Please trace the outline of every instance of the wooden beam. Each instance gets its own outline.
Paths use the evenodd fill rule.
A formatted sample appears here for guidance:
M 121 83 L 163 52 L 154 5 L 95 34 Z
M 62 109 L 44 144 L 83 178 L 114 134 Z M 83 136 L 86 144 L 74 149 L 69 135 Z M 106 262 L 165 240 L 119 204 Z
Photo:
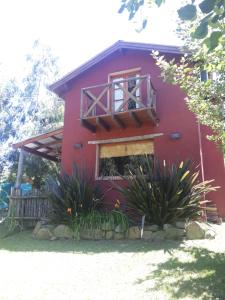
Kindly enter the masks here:
M 152 139 L 158 137 L 163 136 L 163 133 L 153 133 L 155 134 L 150 134 L 138 136 L 127 137 L 119 138 L 110 139 L 104 140 L 88 141 L 88 144 L 95 144 L 93 145 L 102 144 L 107 144 L 114 143 L 125 142 L 134 141 L 145 140 Z
M 81 119 L 80 123 L 81 121 L 81 126 L 82 126 L 94 133 L 96 132 L 96 126 L 93 125 L 86 120 L 85 119 Z
M 52 152 L 56 154 L 61 154 L 61 150 L 57 148 L 51 148 L 51 149 L 44 152 L 43 153 L 47 154 Z
M 132 112 L 131 110 L 130 115 L 134 122 L 136 126 L 137 128 L 138 126 L 138 128 L 142 126 L 142 123 L 135 112 L 133 110 Z
M 36 151 L 35 150 L 25 146 L 23 146 L 22 149 L 27 152 L 41 157 L 46 159 L 49 160 L 56 162 L 59 162 L 59 159 L 55 157 L 49 155 L 42 152 Z
M 127 128 L 126 127 L 126 126 L 122 120 L 118 117 L 118 115 L 113 114 L 112 117 L 113 120 L 117 125 L 118 126 L 123 129 Z
M 42 149 L 53 150 L 53 148 L 49 147 L 49 146 L 46 142 L 46 144 L 41 143 L 37 141 L 32 142 L 38 146 L 39 147 L 34 148 L 34 150 Z
M 18 189 L 20 186 L 23 173 L 23 168 L 25 156 L 25 152 L 22 148 L 20 151 L 19 158 L 18 167 L 16 180 L 15 187 L 16 188 Z
M 63 132 L 63 127 L 62 127 L 58 129 L 53 131 L 48 132 L 44 134 L 43 134 L 33 137 L 30 138 L 12 145 L 13 148 L 15 149 L 22 148 L 22 146 L 24 146 L 30 143 L 34 143 L 32 142 L 48 138 L 49 137 L 53 137 L 55 135 L 64 133 Z
M 37 143 L 42 144 L 40 146 L 35 148 L 35 150 L 40 150 L 38 149 L 45 148 L 51 146 L 55 145 L 60 144 L 62 143 L 62 139 L 57 139 L 57 140 L 50 142 L 49 142 L 45 144 L 39 142 Z M 45 146 L 46 144 L 46 147 Z
M 61 140 L 62 142 L 62 138 L 57 137 L 55 136 L 51 136 L 51 138 L 55 140 L 60 142 Z
M 110 126 L 103 118 L 99 117 L 97 117 L 96 120 L 97 124 L 100 124 L 98 125 L 107 131 L 110 131 L 111 127 Z
M 100 102 L 102 98 L 108 90 L 108 84 L 101 92 L 97 98 L 95 95 L 93 95 L 91 91 L 85 90 L 85 94 L 88 95 L 89 98 L 93 101 L 91 105 L 88 109 L 88 110 L 85 114 L 84 116 L 86 117 L 92 112 L 93 108 L 97 106 L 97 105 L 100 106 L 105 113 L 110 113 L 110 112 L 106 106 L 105 108 L 105 105 L 101 102 Z
M 152 122 L 156 125 L 159 121 L 155 115 L 156 114 L 152 112 L 152 109 L 147 109 L 147 114 Z

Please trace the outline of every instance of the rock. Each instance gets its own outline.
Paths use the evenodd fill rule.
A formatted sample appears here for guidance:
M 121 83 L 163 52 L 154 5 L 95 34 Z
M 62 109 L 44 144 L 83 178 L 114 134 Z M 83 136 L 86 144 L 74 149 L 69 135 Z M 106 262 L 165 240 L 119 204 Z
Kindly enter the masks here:
M 184 221 L 177 221 L 175 224 L 176 227 L 180 229 L 185 229 L 186 226 L 186 222 Z
M 73 238 L 73 233 L 70 227 L 66 226 L 68 225 L 60 224 L 62 225 L 59 225 L 55 228 L 53 234 L 54 232 L 54 236 L 56 236 L 58 238 L 62 238 L 69 239 Z
M 139 227 L 137 226 L 133 226 L 129 228 L 128 233 L 128 238 L 132 240 L 139 239 L 141 238 L 141 231 Z
M 92 240 L 94 239 L 93 232 L 92 230 L 86 229 L 82 229 L 80 232 L 80 238 L 86 240 Z
M 150 231 L 155 232 L 159 230 L 159 226 L 157 225 L 147 225 L 145 226 L 144 227 L 145 232 L 146 231 Z
M 215 239 L 216 234 L 214 230 L 210 229 L 206 231 L 205 236 L 206 239 Z
M 36 236 L 37 232 L 41 229 L 42 225 L 42 221 L 38 221 L 37 224 L 36 224 L 34 229 L 32 233 L 34 237 Z
M 115 232 L 114 235 L 114 239 L 116 240 L 120 240 L 124 239 L 124 233 L 119 232 Z
M 161 230 L 160 231 L 154 232 L 152 234 L 152 239 L 155 241 L 161 241 L 165 239 L 165 234 L 166 236 L 165 231 Z
M 164 230 L 168 230 L 166 229 L 171 228 L 174 226 L 170 224 L 164 224 L 163 227 Z
M 148 231 L 144 230 L 143 233 L 142 239 L 143 238 L 145 240 L 151 240 L 152 238 L 152 231 Z
M 169 227 L 166 231 L 165 229 L 165 239 L 170 239 L 177 240 L 182 239 L 185 235 L 185 230 L 183 229 L 172 227 L 170 229 Z
M 104 222 L 102 225 L 101 229 L 105 231 L 109 231 L 113 230 L 113 227 L 111 223 L 109 222 Z
M 115 232 L 118 233 L 123 233 L 124 231 L 124 230 L 121 225 L 122 224 L 117 225 L 115 228 Z
M 36 238 L 40 240 L 50 240 L 54 237 L 53 235 L 48 228 L 40 228 L 35 235 L 35 239 Z
M 193 222 L 188 223 L 186 227 L 186 232 L 187 238 L 192 240 L 197 239 L 204 239 L 205 237 L 206 232 L 209 230 L 209 225 L 207 225 L 207 223 L 200 222 L 196 221 L 191 221 Z
M 112 230 L 110 231 L 106 231 L 105 235 L 105 239 L 108 240 L 113 239 L 114 233 Z
M 104 231 L 103 233 L 101 229 L 94 229 L 92 232 L 92 236 L 93 236 L 95 240 L 99 240 L 103 239 L 104 235 Z

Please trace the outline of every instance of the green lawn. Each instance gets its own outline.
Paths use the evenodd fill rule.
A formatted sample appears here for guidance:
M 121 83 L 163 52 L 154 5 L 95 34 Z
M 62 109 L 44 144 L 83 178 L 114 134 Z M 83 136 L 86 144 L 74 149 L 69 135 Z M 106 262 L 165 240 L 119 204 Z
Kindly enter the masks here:
M 214 241 L 199 241 L 182 243 L 172 242 L 152 243 L 140 241 L 46 241 L 32 240 L 31 232 L 25 231 L 0 240 L 0 264 L 1 268 L 0 277 L 0 300 L 10 299 L 17 300 L 35 299 L 46 300 L 76 299 L 80 300 L 95 299 L 137 300 L 172 299 L 225 299 L 225 236 L 223 230 Z M 0 224 L 0 236 L 3 230 Z

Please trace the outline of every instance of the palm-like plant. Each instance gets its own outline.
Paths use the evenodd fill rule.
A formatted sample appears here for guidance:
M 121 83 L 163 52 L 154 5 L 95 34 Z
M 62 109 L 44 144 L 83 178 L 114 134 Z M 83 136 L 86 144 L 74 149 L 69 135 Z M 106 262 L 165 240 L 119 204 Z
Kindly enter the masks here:
M 100 205 L 102 196 L 98 188 L 93 185 L 90 180 L 86 175 L 85 172 L 78 169 L 77 166 L 74 166 L 73 171 L 71 175 L 65 174 L 61 175 L 57 175 L 48 179 L 47 184 L 49 191 L 49 197 L 52 203 L 52 208 L 53 208 L 51 216 L 52 221 L 56 223 L 63 223 L 72 224 L 75 218 L 81 214 L 85 214 L 90 212 L 98 206 Z
M 211 191 L 215 191 L 216 188 L 210 185 L 211 181 L 200 182 L 198 179 L 198 172 L 192 172 L 190 169 L 190 161 L 182 162 L 179 166 L 175 164 L 168 166 L 165 163 L 161 164 L 158 159 L 153 159 L 147 156 L 144 158 L 140 159 L 138 168 L 131 171 L 131 176 L 128 180 L 128 187 L 120 188 L 119 189 L 126 199 L 128 208 L 136 211 L 141 215 L 146 215 L 146 221 L 151 224 L 156 224 L 161 227 L 166 223 L 172 223 L 178 220 L 189 218 L 195 218 L 200 216 L 202 211 L 203 196 Z

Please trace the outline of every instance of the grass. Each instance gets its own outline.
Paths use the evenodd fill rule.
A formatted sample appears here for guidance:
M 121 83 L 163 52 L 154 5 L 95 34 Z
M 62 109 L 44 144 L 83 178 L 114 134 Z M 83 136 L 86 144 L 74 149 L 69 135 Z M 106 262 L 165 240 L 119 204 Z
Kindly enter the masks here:
M 224 232 L 220 234 L 216 240 L 208 241 L 200 241 L 181 243 L 169 241 L 158 243 L 152 243 L 141 241 L 54 241 L 39 241 L 32 239 L 31 231 L 24 231 L 0 240 L 0 264 L 1 268 L 0 277 L 0 300 L 23 299 L 41 300 L 64 299 L 92 300 L 107 299 L 128 300 L 151 299 L 161 300 L 176 299 L 220 299 L 225 299 L 225 254 Z M 0 224 L 0 236 L 4 235 L 4 228 Z

